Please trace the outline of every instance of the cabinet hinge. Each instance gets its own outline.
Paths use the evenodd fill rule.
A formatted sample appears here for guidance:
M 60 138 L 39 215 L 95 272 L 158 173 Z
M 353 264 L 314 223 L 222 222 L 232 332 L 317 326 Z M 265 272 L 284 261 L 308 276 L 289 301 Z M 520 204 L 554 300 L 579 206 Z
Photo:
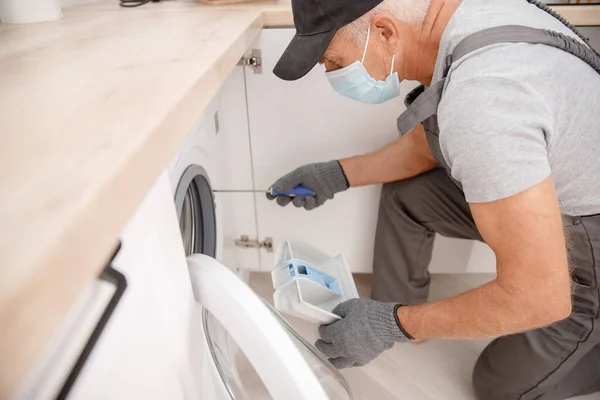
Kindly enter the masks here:
M 273 239 L 270 237 L 265 238 L 263 241 L 254 240 L 250 240 L 247 235 L 242 235 L 240 238 L 235 240 L 235 244 L 237 247 L 248 248 L 252 248 L 259 249 L 263 248 L 269 253 L 273 252 Z
M 255 74 L 262 74 L 262 51 L 259 49 L 252 49 L 251 52 L 246 55 L 240 60 L 239 64 L 242 65 L 251 67 L 254 71 Z

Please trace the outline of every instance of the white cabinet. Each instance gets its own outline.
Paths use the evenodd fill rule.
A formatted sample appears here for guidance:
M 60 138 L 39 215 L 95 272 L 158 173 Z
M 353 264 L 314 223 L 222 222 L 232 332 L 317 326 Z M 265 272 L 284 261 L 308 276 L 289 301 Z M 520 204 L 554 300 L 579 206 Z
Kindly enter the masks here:
M 251 156 L 251 144 L 249 135 L 245 79 L 246 72 L 242 66 L 236 66 L 211 104 L 211 114 L 205 116 L 207 125 L 212 125 L 214 134 L 210 136 L 215 145 L 207 143 L 204 148 L 214 149 L 215 154 L 209 154 L 213 160 L 213 171 L 210 170 L 213 189 L 218 190 L 249 190 L 254 189 Z
M 220 248 L 217 253 L 220 261 L 229 266 L 237 270 L 246 269 L 259 269 L 260 265 L 260 253 L 258 248 L 242 248 L 236 245 L 236 240 L 240 239 L 243 234 L 252 239 L 258 238 L 255 208 L 254 193 L 238 192 L 215 192 L 215 197 L 217 220 L 217 234 L 220 239 L 217 244 Z
M 340 96 L 330 87 L 322 67 L 318 66 L 299 82 L 284 82 L 272 74 L 272 69 L 294 34 L 294 29 L 263 30 L 260 37 L 253 46 L 262 50 L 263 74 L 254 74 L 248 71 L 246 79 L 254 177 L 257 189 L 267 189 L 277 178 L 299 166 L 311 162 L 326 161 L 373 151 L 397 139 L 395 123 L 397 117 L 405 108 L 401 97 L 379 106 L 363 104 Z M 373 245 L 380 187 L 373 186 L 353 190 L 340 194 L 321 208 L 310 212 L 295 209 L 291 206 L 281 209 L 259 193 L 256 197 L 258 232 L 261 237 L 272 237 L 277 244 L 286 237 L 298 238 L 316 245 L 325 251 L 345 254 L 354 272 L 367 272 L 371 270 Z M 266 269 L 272 268 L 273 254 L 262 250 L 261 255 L 261 268 Z M 401 88 L 405 93 L 414 85 L 406 82 Z
M 250 268 L 255 269 L 260 267 L 259 249 L 244 249 L 234 245 L 242 235 L 246 235 L 251 239 L 258 239 L 254 194 L 254 178 L 252 173 L 251 150 L 246 99 L 245 72 L 243 66 L 237 66 L 227 79 L 213 103 L 214 109 L 212 115 L 206 116 L 207 122 L 218 125 L 212 137 L 216 146 L 205 146 L 215 153 L 210 155 L 213 160 L 213 167 L 210 173 L 212 186 L 214 190 L 218 227 L 219 258 L 226 265 L 234 269 Z

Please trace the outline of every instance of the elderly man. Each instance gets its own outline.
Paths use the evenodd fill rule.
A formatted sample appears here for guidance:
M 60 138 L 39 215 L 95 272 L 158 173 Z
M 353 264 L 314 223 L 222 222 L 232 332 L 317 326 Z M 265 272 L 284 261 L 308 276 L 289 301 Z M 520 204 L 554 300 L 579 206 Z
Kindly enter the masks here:
M 297 33 L 273 72 L 285 81 L 299 79 L 319 63 L 324 64 L 331 86 L 342 95 L 367 103 L 380 103 L 400 95 L 400 80 L 417 80 L 424 85 L 407 95 L 407 110 L 397 119 L 401 138 L 375 153 L 339 160 L 302 166 L 274 183 L 274 189 L 284 193 L 301 184 L 314 192 L 315 196 L 277 197 L 276 203 L 314 209 L 349 187 L 383 183 L 376 236 L 372 299 L 349 300 L 334 310 L 343 319 L 322 328 L 317 346 L 339 368 L 364 365 L 397 342 L 431 338 L 496 338 L 480 356 L 472 378 L 479 399 L 559 399 L 600 390 L 600 330 L 599 307 L 600 257 L 600 57 L 570 25 L 533 0 L 292 0 Z M 497 258 L 497 279 L 479 288 L 445 300 L 427 303 L 429 276 L 427 270 L 435 234 L 486 241 Z

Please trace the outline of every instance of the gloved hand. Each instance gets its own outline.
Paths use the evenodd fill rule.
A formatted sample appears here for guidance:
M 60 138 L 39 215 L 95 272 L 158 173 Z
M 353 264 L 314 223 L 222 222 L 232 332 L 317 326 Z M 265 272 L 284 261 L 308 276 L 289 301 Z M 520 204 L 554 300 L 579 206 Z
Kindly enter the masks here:
M 352 299 L 338 305 L 332 312 L 342 317 L 342 319 L 331 324 L 319 326 L 319 331 L 321 338 L 315 344 L 316 348 L 329 358 L 330 362 L 337 368 L 344 368 L 364 365 L 376 358 L 380 353 L 393 347 L 395 342 L 408 342 L 413 339 L 401 326 L 397 318 L 397 309 L 402 305 L 395 303 L 383 303 L 368 299 Z
M 284 196 L 275 197 L 267 193 L 267 198 L 271 200 L 275 199 L 280 206 L 285 206 L 292 202 L 297 207 L 303 207 L 309 211 L 321 205 L 329 199 L 333 199 L 334 194 L 348 189 L 349 185 L 344 172 L 339 162 L 335 160 L 327 162 L 310 164 L 300 167 L 276 181 L 272 186 L 275 191 L 280 192 L 286 192 L 290 191 L 300 184 L 314 192 L 316 196 L 299 196 L 292 198 Z

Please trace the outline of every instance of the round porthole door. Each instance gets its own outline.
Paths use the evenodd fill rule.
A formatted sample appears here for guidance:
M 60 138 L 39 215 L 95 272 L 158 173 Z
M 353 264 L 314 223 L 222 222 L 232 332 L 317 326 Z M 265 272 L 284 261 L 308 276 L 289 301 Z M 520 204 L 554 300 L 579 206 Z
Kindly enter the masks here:
M 184 172 L 181 177 L 175 193 L 175 203 L 186 257 L 193 254 L 202 254 L 215 257 L 216 253 L 216 226 L 215 203 L 209 178 L 204 168 L 198 165 L 190 165 Z

